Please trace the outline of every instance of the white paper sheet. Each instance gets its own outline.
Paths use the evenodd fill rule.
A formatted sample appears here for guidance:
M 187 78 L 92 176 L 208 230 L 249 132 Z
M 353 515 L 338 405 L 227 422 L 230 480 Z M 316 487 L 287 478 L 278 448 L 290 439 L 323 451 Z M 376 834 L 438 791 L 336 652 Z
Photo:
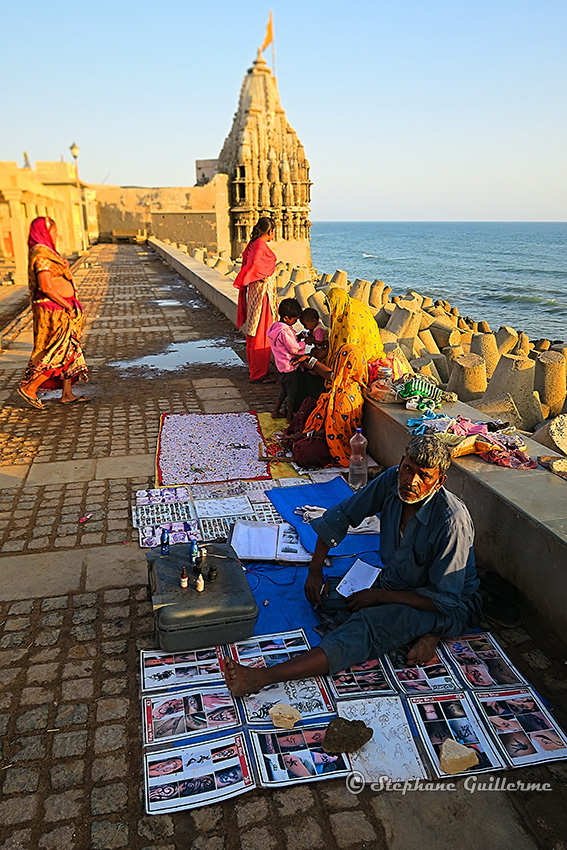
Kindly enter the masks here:
M 345 598 L 361 590 L 367 589 L 371 587 L 381 571 L 381 568 L 370 565 L 358 558 L 343 578 L 336 588 L 337 592 Z

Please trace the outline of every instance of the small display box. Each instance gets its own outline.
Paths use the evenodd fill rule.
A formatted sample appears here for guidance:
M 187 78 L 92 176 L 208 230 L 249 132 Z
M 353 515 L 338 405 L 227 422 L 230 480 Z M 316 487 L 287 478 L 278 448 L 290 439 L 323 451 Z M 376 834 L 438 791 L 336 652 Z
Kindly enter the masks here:
M 167 651 L 184 651 L 239 641 L 252 636 L 258 615 L 258 607 L 248 583 L 246 575 L 233 550 L 228 544 L 207 544 L 200 566 L 205 583 L 204 591 L 196 591 L 197 576 L 193 571 L 190 561 L 188 544 L 170 546 L 170 555 L 162 556 L 157 548 L 147 554 L 149 591 L 154 612 L 156 635 L 161 649 Z M 189 579 L 187 590 L 180 587 L 180 576 L 184 564 Z M 210 572 L 216 570 L 215 581 L 209 579 Z

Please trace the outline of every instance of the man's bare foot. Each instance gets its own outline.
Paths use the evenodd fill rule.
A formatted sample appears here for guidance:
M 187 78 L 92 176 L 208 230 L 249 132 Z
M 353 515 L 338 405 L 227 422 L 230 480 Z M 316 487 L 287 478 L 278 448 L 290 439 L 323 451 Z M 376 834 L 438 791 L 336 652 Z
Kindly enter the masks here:
M 266 685 L 265 676 L 265 670 L 247 667 L 239 664 L 230 658 L 224 657 L 223 661 L 225 682 L 229 690 L 236 696 L 242 696 L 259 691 Z
M 279 407 L 276 411 L 276 409 L 272 410 L 271 414 L 271 418 L 275 420 L 276 419 L 280 418 L 281 414 L 280 413 Z
M 408 666 L 424 665 L 433 660 L 439 640 L 439 638 L 430 634 L 426 634 L 417 640 L 408 653 L 407 658 Z

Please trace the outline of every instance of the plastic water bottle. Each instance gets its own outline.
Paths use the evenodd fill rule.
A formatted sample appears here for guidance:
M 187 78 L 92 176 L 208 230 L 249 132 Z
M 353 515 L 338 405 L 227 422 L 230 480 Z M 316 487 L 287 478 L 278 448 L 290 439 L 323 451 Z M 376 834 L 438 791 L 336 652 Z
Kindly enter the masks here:
M 169 534 L 167 529 L 163 528 L 162 530 L 160 542 L 161 551 L 161 555 L 165 556 L 169 555 Z
M 353 490 L 357 490 L 363 487 L 367 484 L 368 471 L 367 470 L 367 456 L 366 454 L 367 440 L 363 435 L 360 428 L 357 428 L 353 436 L 350 441 L 351 452 L 349 464 L 349 469 L 348 482 Z

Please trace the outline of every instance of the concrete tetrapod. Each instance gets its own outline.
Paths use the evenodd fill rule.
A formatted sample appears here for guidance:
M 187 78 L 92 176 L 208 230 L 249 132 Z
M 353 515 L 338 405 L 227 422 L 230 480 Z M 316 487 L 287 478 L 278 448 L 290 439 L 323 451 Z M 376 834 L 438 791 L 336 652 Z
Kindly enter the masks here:
M 336 286 L 346 290 L 348 287 L 348 276 L 346 271 L 337 269 L 333 275 L 330 282 L 330 286 Z
M 447 387 L 447 392 L 455 392 L 461 401 L 466 402 L 482 397 L 486 390 L 487 385 L 486 370 L 486 366 L 482 356 L 475 354 L 465 354 L 456 358 Z
M 472 336 L 470 348 L 470 353 L 478 354 L 483 357 L 486 365 L 486 371 L 487 379 L 490 380 L 500 357 L 495 336 L 493 333 L 477 333 Z
M 552 450 L 567 456 L 567 414 L 562 414 L 549 421 L 534 433 L 532 439 Z
M 368 302 L 370 308 L 375 311 L 379 311 L 382 306 L 382 295 L 384 288 L 384 282 L 375 279 L 371 285 Z
M 503 421 L 507 421 L 517 428 L 522 428 L 522 419 L 512 397 L 508 392 L 502 396 L 488 399 L 484 398 L 471 401 L 469 405 L 480 412 L 488 416 L 492 419 L 499 419 Z
M 295 285 L 295 296 L 294 296 L 299 303 L 302 309 L 305 309 L 310 305 L 308 300 L 310 296 L 315 294 L 315 288 L 311 282 L 304 282 L 299 284 Z
M 396 305 L 392 314 L 386 326 L 386 330 L 394 333 L 397 337 L 406 339 L 413 337 L 418 333 L 420 324 L 420 315 L 409 309 Z
M 566 368 L 567 362 L 561 353 L 557 351 L 545 350 L 539 353 L 535 362 L 534 388 L 538 391 L 543 404 L 549 406 L 549 415 L 553 417 L 561 413 L 565 400 L 567 391 L 566 382 Z
M 495 335 L 498 350 L 501 355 L 511 352 L 517 344 L 518 340 L 518 333 L 514 328 L 507 326 L 501 326 Z
M 371 285 L 370 281 L 362 279 L 355 279 L 355 280 L 350 289 L 350 297 L 358 300 L 367 305 L 368 305 Z
M 488 385 L 485 396 L 486 399 L 500 397 L 508 392 L 512 397 L 522 418 L 523 426 L 526 430 L 533 430 L 538 424 L 534 409 L 533 395 L 534 385 L 535 363 L 529 358 L 510 354 L 502 355 Z
M 323 293 L 319 291 L 317 291 L 308 297 L 308 305 L 317 311 L 323 322 L 327 327 L 329 326 L 330 316 L 329 311 L 325 303 L 325 297 Z

